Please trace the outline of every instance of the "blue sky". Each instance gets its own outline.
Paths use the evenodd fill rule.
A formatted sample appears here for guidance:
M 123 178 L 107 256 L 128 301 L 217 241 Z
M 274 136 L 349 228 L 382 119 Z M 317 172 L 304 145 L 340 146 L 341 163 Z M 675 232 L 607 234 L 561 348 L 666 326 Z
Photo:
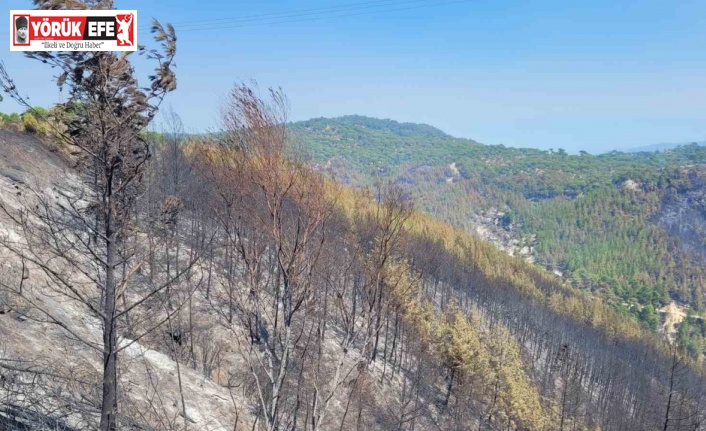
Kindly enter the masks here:
M 165 101 L 179 114 L 190 131 L 216 130 L 220 106 L 234 82 L 257 80 L 261 87 L 281 86 L 290 98 L 292 120 L 355 114 L 431 124 L 455 136 L 472 138 L 483 143 L 596 152 L 667 142 L 703 141 L 706 134 L 706 1 L 539 1 L 384 0 L 214 1 L 115 1 L 119 9 L 138 9 L 140 27 L 145 27 L 152 16 L 174 24 L 179 38 L 177 64 L 178 90 Z M 53 71 L 6 48 L 0 54 L 22 92 L 39 105 L 49 105 L 59 99 L 55 85 L 49 82 Z M 7 10 L 30 8 L 30 1 L 11 0 Z M 0 105 L 2 112 L 19 109 L 7 98 Z M 142 31 L 140 42 L 145 43 L 150 33 Z M 10 37 L 0 28 L 0 39 Z

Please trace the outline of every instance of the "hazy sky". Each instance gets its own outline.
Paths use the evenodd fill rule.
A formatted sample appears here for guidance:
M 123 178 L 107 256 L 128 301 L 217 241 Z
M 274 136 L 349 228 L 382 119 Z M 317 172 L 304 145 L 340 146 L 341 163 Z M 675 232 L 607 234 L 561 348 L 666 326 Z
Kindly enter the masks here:
M 261 87 L 281 86 L 290 98 L 292 120 L 355 114 L 430 124 L 456 136 L 469 137 L 484 143 L 597 152 L 667 142 L 685 142 L 706 140 L 706 0 L 643 1 L 491 0 L 389 0 L 385 1 L 337 0 L 186 1 L 182 0 L 117 1 L 117 8 L 138 10 L 139 28 L 146 29 L 152 16 L 174 24 L 179 38 L 177 64 L 178 89 L 167 100 L 192 132 L 216 129 L 220 106 L 234 82 L 255 79 Z M 1 55 L 22 92 L 40 106 L 56 102 L 59 94 L 50 79 L 54 71 L 10 51 L 7 43 Z M 30 8 L 30 1 L 11 0 L 5 10 Z M 7 98 L 0 105 L 2 112 L 19 109 Z M 140 43 L 148 42 L 149 31 L 140 31 Z M 0 38 L 9 39 L 9 32 L 2 28 Z

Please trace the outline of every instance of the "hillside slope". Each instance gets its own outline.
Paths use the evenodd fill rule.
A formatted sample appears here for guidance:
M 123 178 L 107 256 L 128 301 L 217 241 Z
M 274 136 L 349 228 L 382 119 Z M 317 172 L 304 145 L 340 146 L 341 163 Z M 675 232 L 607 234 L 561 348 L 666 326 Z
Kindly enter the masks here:
M 386 120 L 350 116 L 296 123 L 293 128 L 301 144 L 318 164 L 352 185 L 365 186 L 378 179 L 388 179 L 398 184 L 415 199 L 419 208 L 469 232 L 477 233 L 514 255 L 521 255 L 560 275 L 575 286 L 600 293 L 617 308 L 638 318 L 656 330 L 658 326 L 648 309 L 657 310 L 673 300 L 692 306 L 695 317 L 703 312 L 706 301 L 706 273 L 698 262 L 705 249 L 703 226 L 706 218 L 698 205 L 703 167 L 706 162 L 706 147 L 690 145 L 659 153 L 621 153 L 568 155 L 564 150 L 545 151 L 486 145 L 438 133 L 426 134 L 427 126 L 405 125 L 405 133 L 398 132 L 399 124 Z M 703 351 L 706 329 L 696 326 L 687 328 L 697 353 Z
M 523 260 L 510 257 L 490 244 L 411 210 L 402 193 L 383 188 L 381 201 L 328 181 L 298 163 L 267 151 L 250 154 L 216 141 L 156 144 L 130 237 L 119 310 L 135 304 L 121 321 L 120 383 L 121 429 L 239 429 L 556 430 L 558 422 L 577 430 L 660 430 L 667 419 L 670 429 L 703 430 L 706 382 L 703 369 L 598 300 L 582 294 Z M 3 173 L 1 202 L 9 213 L 0 219 L 4 262 L 0 288 L 0 427 L 12 429 L 94 429 L 100 382 L 100 352 L 94 348 L 101 328 L 90 305 L 100 300 L 100 280 L 93 280 L 91 263 L 70 253 L 81 248 L 86 229 L 66 222 L 62 231 L 46 231 L 46 219 L 11 220 L 7 217 L 42 204 L 60 220 L 73 210 L 64 191 L 86 189 L 88 180 L 32 136 L 3 133 L 3 145 L 19 162 L 2 162 L 1 171 L 28 175 L 22 184 Z M 184 274 L 161 291 L 170 274 Z M 40 243 L 46 233 L 54 242 Z M 17 252 L 32 260 L 17 260 Z
M 0 253 L 4 263 L 0 271 L 0 388 L 0 430 L 95 429 L 95 391 L 99 390 L 102 366 L 99 354 L 90 344 L 98 345 L 101 336 L 99 321 L 93 317 L 84 303 L 57 294 L 51 280 L 41 270 L 28 267 L 23 275 L 23 265 L 5 248 L 0 246 Z M 178 382 L 176 361 L 158 348 L 159 340 L 136 342 L 127 347 L 127 338 L 124 342 L 124 365 L 120 370 L 121 378 L 130 384 L 125 387 L 126 395 L 122 401 L 136 413 L 134 419 L 154 424 L 157 429 L 168 429 L 167 425 L 185 421 L 179 416 L 180 384 L 186 401 L 188 422 L 203 429 L 232 429 L 236 416 L 232 391 L 207 379 L 199 372 L 188 367 L 182 367 Z M 0 205 L 14 214 L 35 192 L 59 200 L 58 190 L 82 187 L 81 175 L 54 148 L 29 134 L 0 130 Z M 0 238 L 3 243 L 18 244 L 23 242 L 22 233 L 4 211 L 0 211 Z M 23 295 L 16 294 L 20 285 L 23 290 Z

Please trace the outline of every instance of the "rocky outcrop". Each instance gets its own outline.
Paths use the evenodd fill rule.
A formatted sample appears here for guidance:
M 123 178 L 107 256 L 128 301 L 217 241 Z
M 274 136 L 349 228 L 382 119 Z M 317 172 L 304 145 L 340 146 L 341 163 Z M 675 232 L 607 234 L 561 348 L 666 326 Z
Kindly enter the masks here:
M 668 188 L 660 210 L 653 220 L 665 229 L 670 236 L 675 239 L 682 252 L 703 259 L 706 255 L 706 166 L 692 166 L 682 168 L 682 181 L 678 184 Z
M 496 209 L 491 209 L 475 216 L 476 226 L 475 233 L 482 238 L 492 243 L 497 247 L 512 256 L 517 256 L 523 258 L 531 263 L 535 263 L 534 249 L 537 242 L 536 235 L 532 234 L 527 235 L 520 233 L 508 218 L 505 213 Z

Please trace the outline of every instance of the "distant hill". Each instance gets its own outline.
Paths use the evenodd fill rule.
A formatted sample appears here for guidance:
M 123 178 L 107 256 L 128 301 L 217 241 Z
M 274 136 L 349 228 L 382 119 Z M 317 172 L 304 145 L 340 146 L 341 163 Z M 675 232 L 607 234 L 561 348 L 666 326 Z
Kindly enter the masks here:
M 340 126 L 367 129 L 373 131 L 385 132 L 390 132 L 401 137 L 451 138 L 446 133 L 430 125 L 405 122 L 401 123 L 390 119 L 380 119 L 357 115 L 349 115 L 331 119 L 323 118 L 323 117 L 300 122 L 295 124 L 308 128 L 314 129 L 329 128 L 336 125 Z
M 700 263 L 706 252 L 706 196 L 700 188 L 706 177 L 706 147 L 702 145 L 675 145 L 670 152 L 614 152 L 598 155 L 571 155 L 562 150 L 550 151 L 481 144 L 473 140 L 454 138 L 433 127 L 357 116 L 327 119 L 321 118 L 292 124 L 292 128 L 299 142 L 315 163 L 349 184 L 365 187 L 380 178 L 395 182 L 413 197 L 418 207 L 450 223 L 488 239 L 507 252 L 534 261 L 576 286 L 601 295 L 623 312 L 634 315 L 656 331 L 660 324 L 654 313 L 643 310 L 656 310 L 674 300 L 690 303 L 698 313 L 706 310 L 706 271 Z M 678 218 L 681 213 L 689 214 L 688 220 Z
M 330 119 L 320 118 L 294 123 L 291 128 L 315 161 L 321 163 L 344 161 L 353 165 L 352 170 L 369 173 L 373 170 L 380 169 L 386 172 L 402 164 L 411 164 L 430 163 L 434 164 L 447 163 L 449 154 L 467 154 L 470 148 L 479 144 L 471 140 L 454 138 L 431 126 L 422 124 L 402 123 L 391 120 L 384 120 L 354 115 Z
M 294 123 L 291 128 L 300 144 L 316 163 L 338 167 L 335 173 L 348 176 L 352 174 L 394 176 L 418 167 L 447 166 L 453 163 L 463 178 L 477 180 L 519 193 L 529 199 L 541 199 L 559 196 L 574 196 L 622 180 L 635 169 L 655 172 L 663 166 L 687 163 L 704 156 L 699 150 L 687 146 L 681 151 L 664 154 L 634 154 L 614 152 L 594 156 L 586 153 L 571 156 L 562 150 L 555 151 L 521 148 L 509 148 L 502 145 L 484 145 L 472 140 L 453 137 L 431 126 L 376 119 L 357 115 L 327 119 L 321 118 Z
M 633 148 L 625 150 L 625 152 L 633 153 L 640 152 L 648 152 L 663 151 L 668 150 L 675 149 L 681 146 L 684 146 L 692 144 L 692 142 L 688 143 L 663 143 Z M 702 146 L 706 145 L 706 141 L 702 141 L 698 142 L 694 142 L 698 145 Z

